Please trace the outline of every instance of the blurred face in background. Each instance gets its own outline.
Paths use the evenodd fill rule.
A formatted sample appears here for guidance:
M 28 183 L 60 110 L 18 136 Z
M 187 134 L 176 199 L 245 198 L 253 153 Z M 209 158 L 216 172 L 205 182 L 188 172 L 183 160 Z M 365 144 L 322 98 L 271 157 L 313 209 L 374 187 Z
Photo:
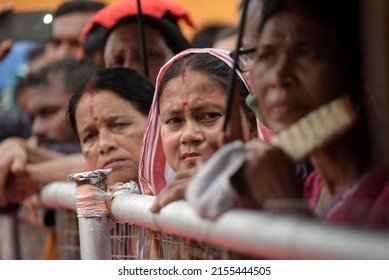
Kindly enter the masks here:
M 276 132 L 281 131 L 307 114 L 336 97 L 346 93 L 345 62 L 345 53 L 334 33 L 331 29 L 302 11 L 280 11 L 267 20 L 259 37 L 256 51 L 253 56 L 254 64 L 250 72 L 253 92 L 257 99 L 262 115 L 271 129 Z
M 40 146 L 47 146 L 51 144 L 76 142 L 75 139 L 70 129 L 65 120 L 65 116 L 69 99 L 71 94 L 66 88 L 63 81 L 63 73 L 59 73 L 49 76 L 49 84 L 42 84 L 25 88 L 24 93 L 26 98 L 25 103 L 25 109 L 32 121 L 32 136 L 36 137 Z
M 53 20 L 52 25 L 52 29 L 51 40 L 47 43 L 45 52 L 45 56 L 48 64 L 61 60 L 67 57 L 75 56 L 79 46 L 79 38 L 85 25 L 87 24 L 94 14 L 94 12 L 76 12 L 72 13 L 59 16 Z
M 117 28 L 111 33 L 107 40 L 104 50 L 104 65 L 106 68 L 121 67 L 132 68 L 144 74 L 144 70 L 141 45 L 139 41 L 139 35 L 137 23 L 132 24 L 124 25 Z M 145 37 L 147 49 L 149 76 L 150 81 L 154 84 L 160 68 L 174 55 L 166 43 L 162 34 L 155 29 L 149 26 L 145 26 Z

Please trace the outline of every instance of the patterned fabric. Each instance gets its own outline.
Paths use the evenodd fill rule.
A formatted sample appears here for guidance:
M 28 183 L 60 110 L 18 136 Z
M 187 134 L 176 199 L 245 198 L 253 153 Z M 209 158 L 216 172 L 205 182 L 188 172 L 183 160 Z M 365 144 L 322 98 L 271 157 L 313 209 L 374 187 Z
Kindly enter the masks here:
M 370 228 L 389 228 L 389 175 L 387 171 L 384 167 L 379 167 L 367 173 L 356 181 L 347 186 L 344 191 L 335 198 L 324 212 L 322 218 L 326 223 L 340 224 L 354 226 L 360 226 Z M 305 184 L 305 196 L 308 200 L 310 209 L 313 210 L 318 206 L 320 194 L 323 188 L 323 183 L 318 173 L 314 171 L 309 176 Z
M 80 41 L 82 44 L 85 40 L 86 35 L 94 26 L 99 25 L 110 29 L 120 18 L 131 15 L 136 15 L 138 11 L 137 2 L 136 0 L 122 0 L 107 6 L 96 13 L 84 28 L 80 37 Z M 155 17 L 160 18 L 167 14 L 171 14 L 179 19 L 183 19 L 188 26 L 194 28 L 195 26 L 188 13 L 187 9 L 180 4 L 167 0 L 142 0 L 141 2 L 142 14 L 149 15 Z M 77 58 L 81 58 L 83 54 L 83 48 L 80 48 L 77 54 Z
M 164 75 L 174 62 L 189 54 L 196 53 L 207 53 L 219 58 L 226 63 L 229 67 L 233 68 L 233 62 L 229 55 L 228 51 L 216 49 L 188 49 L 178 54 L 172 58 L 161 68 L 157 78 L 154 98 L 148 118 L 147 124 L 142 146 L 139 167 L 139 180 L 143 194 L 148 188 L 156 195 L 168 184 L 174 179 L 174 175 L 175 173 L 166 161 L 165 154 L 164 156 L 160 135 L 160 118 L 157 106 L 158 95 L 157 96 L 160 83 Z M 257 121 L 259 130 L 258 137 L 262 140 L 268 140 L 271 135 L 270 130 L 268 129 Z M 247 88 L 249 88 L 241 73 L 237 70 L 237 74 L 244 83 Z

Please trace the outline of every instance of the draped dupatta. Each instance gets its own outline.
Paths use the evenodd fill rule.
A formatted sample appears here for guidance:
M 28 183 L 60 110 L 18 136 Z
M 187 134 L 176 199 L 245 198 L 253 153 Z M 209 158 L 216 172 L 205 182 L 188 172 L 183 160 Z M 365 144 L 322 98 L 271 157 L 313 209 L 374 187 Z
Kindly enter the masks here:
M 174 172 L 167 162 L 163 151 L 160 133 L 161 126 L 160 123 L 160 117 L 158 107 L 158 94 L 161 81 L 168 69 L 178 60 L 190 54 L 197 53 L 206 53 L 216 57 L 225 62 L 228 66 L 232 68 L 233 62 L 229 55 L 228 51 L 217 49 L 188 49 L 178 54 L 169 60 L 161 69 L 157 77 L 156 86 L 154 97 L 148 118 L 142 146 L 139 165 L 139 180 L 143 194 L 148 188 L 156 195 L 169 183 L 174 179 Z M 258 138 L 264 141 L 268 140 L 271 135 L 271 133 L 264 125 L 257 121 L 258 133 Z M 236 73 L 243 82 L 247 89 L 249 89 L 245 80 L 241 73 L 238 70 Z

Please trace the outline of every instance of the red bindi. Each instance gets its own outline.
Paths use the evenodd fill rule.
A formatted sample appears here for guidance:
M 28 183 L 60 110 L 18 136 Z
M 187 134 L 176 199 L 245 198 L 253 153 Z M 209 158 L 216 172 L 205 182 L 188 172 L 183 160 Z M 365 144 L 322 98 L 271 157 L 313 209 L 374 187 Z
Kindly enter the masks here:
M 183 106 L 187 106 L 187 102 L 183 102 Z
M 97 122 L 98 121 L 98 117 L 97 116 L 93 116 L 93 118 L 92 118 L 94 122 Z

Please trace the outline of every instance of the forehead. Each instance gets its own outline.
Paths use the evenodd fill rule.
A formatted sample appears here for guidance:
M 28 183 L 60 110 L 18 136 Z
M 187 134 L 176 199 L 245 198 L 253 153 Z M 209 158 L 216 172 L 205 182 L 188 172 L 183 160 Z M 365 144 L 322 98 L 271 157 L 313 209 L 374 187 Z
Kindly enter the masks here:
M 214 80 L 207 74 L 197 71 L 190 70 L 184 72 L 168 81 L 161 94 L 159 102 L 161 107 L 168 104 L 171 104 L 176 101 L 180 102 L 182 101 L 186 101 L 188 102 L 196 100 L 203 100 L 220 99 L 220 97 L 226 95 L 226 91 L 219 83 Z
M 57 39 L 64 38 L 74 39 L 78 40 L 79 37 L 84 27 L 91 18 L 94 13 L 90 12 L 73 12 L 75 13 L 66 14 L 58 17 L 54 19 L 52 26 L 52 36 Z
M 79 101 L 77 107 L 88 106 L 101 104 L 105 104 L 108 106 L 107 107 L 112 105 L 113 104 L 120 107 L 131 105 L 131 102 L 125 99 L 114 92 L 110 90 L 106 89 L 97 89 L 99 90 L 94 90 L 93 93 L 92 93 L 88 91 L 84 92 Z
M 140 45 L 138 33 L 139 32 L 137 23 L 135 22 L 133 23 L 127 24 L 116 28 L 109 36 L 107 42 L 107 48 L 110 43 L 111 47 L 115 47 L 118 43 L 127 45 L 131 46 L 138 46 Z M 150 26 L 145 26 L 145 35 L 147 40 L 154 41 L 159 41 L 164 39 L 163 35 L 157 30 Z
M 29 87 L 26 87 L 25 91 L 27 99 L 27 109 L 33 110 L 34 109 L 39 108 L 50 105 L 60 105 L 67 106 L 67 103 L 70 98 L 71 93 L 67 90 L 64 84 L 63 79 L 58 76 L 59 75 L 55 75 L 49 78 L 49 84 L 42 84 Z
M 96 124 L 92 117 L 98 117 L 98 119 L 104 122 L 111 119 L 120 117 L 130 117 L 134 119 L 140 119 L 138 118 L 146 119 L 146 116 L 139 112 L 136 106 L 130 101 L 122 97 L 110 90 L 104 90 L 98 90 L 92 94 L 88 92 L 84 93 L 78 102 L 75 112 L 78 125 L 81 127 L 84 125 L 90 125 L 91 123 Z
M 316 20 L 312 17 L 300 11 L 282 11 L 273 15 L 265 22 L 259 41 L 263 43 L 266 43 L 270 41 L 275 41 L 279 40 L 285 42 L 295 42 L 300 40 L 307 41 L 312 41 L 317 43 L 324 42 L 328 43 L 334 39 L 333 32 L 323 24 Z

